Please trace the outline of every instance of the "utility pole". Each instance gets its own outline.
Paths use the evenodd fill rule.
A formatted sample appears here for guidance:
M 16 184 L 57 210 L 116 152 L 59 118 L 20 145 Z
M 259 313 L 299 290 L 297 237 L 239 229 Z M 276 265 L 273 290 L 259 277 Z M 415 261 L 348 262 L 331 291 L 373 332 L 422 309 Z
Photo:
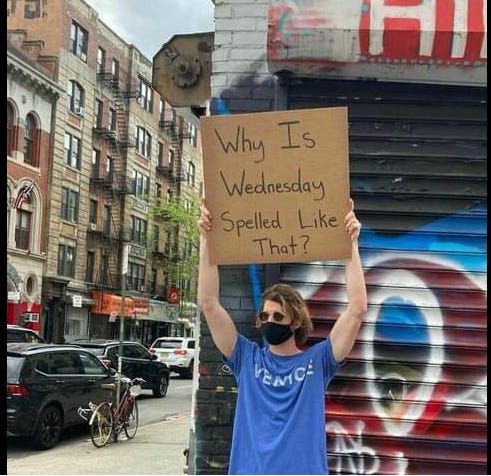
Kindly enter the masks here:
M 121 303 L 120 322 L 119 335 L 118 370 L 116 401 L 116 405 L 119 407 L 122 371 L 124 330 L 125 308 L 125 302 L 127 274 L 128 268 L 129 244 L 124 242 L 121 263 Z

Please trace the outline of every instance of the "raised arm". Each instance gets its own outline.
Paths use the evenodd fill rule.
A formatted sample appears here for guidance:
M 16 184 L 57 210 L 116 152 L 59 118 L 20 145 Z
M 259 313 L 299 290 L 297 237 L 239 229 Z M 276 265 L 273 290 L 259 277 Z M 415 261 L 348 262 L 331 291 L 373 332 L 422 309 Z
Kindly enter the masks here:
M 365 281 L 358 248 L 358 241 L 361 225 L 354 213 L 354 202 L 350 198 L 351 210 L 347 215 L 345 219 L 345 223 L 346 229 L 351 239 L 352 249 L 351 259 L 347 260 L 345 269 L 347 294 L 348 304 L 346 309 L 338 318 L 330 334 L 335 359 L 339 362 L 345 358 L 351 350 L 354 344 L 367 309 L 367 295 Z
M 211 229 L 212 223 L 212 217 L 210 212 L 204 207 L 202 207 L 198 225 L 200 232 L 200 256 L 198 272 L 198 303 L 204 315 L 212 336 L 214 342 L 218 349 L 228 358 L 231 356 L 237 339 L 237 331 L 234 323 L 231 317 L 219 302 L 219 281 L 218 266 L 210 264 L 209 256 L 208 233 Z

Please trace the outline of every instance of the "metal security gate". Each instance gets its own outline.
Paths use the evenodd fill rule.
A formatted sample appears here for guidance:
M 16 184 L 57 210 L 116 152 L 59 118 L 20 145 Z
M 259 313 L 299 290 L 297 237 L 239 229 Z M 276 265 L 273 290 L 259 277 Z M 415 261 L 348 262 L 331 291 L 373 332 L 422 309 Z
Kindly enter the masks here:
M 487 413 L 486 336 L 487 257 L 486 244 L 486 93 L 485 88 L 362 81 L 336 81 L 291 78 L 287 88 L 288 109 L 348 106 L 351 196 L 355 199 L 357 213 L 363 224 L 360 247 L 368 289 L 369 309 L 358 340 L 348 360 L 330 386 L 326 398 L 326 427 L 331 474 L 486 474 L 486 417 Z M 339 262 L 284 265 L 280 268 L 280 279 L 297 286 L 308 299 L 315 327 L 311 342 L 325 337 L 346 303 L 343 266 Z

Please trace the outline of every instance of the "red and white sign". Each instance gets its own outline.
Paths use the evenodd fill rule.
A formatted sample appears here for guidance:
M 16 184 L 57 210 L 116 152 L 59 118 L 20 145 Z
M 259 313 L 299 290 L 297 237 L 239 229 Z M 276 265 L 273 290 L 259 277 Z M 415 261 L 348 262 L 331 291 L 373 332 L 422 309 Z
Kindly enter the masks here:
M 171 287 L 168 292 L 167 298 L 167 302 L 170 304 L 179 304 L 180 300 L 180 289 L 175 287 Z
M 487 0 L 342 0 L 312 0 L 308 2 L 288 2 L 276 0 L 268 10 L 268 60 L 273 69 L 286 64 L 311 65 L 322 71 L 329 64 L 330 72 L 360 64 L 366 67 L 368 62 L 379 68 L 389 65 L 407 69 L 414 67 L 430 66 L 438 69 L 458 66 L 454 73 L 468 74 L 468 70 L 477 70 L 486 78 L 487 54 Z

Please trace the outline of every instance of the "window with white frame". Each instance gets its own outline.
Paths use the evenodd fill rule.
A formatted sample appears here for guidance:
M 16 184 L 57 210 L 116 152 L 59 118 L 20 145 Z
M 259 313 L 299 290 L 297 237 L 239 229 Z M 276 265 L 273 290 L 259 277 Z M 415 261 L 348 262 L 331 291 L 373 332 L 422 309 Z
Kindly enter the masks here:
M 74 223 L 78 222 L 79 204 L 79 193 L 67 188 L 63 187 L 62 188 L 61 218 Z
M 87 61 L 88 37 L 88 32 L 80 26 L 80 25 L 73 21 L 71 25 L 70 44 L 70 51 L 75 55 L 85 62 Z
M 69 166 L 80 170 L 81 164 L 81 142 L 80 138 L 76 137 L 71 134 L 66 132 L 65 134 L 64 147 L 64 163 Z
M 144 287 L 145 279 L 145 265 L 131 261 L 129 261 L 128 266 L 127 283 L 128 289 L 142 291 Z
M 75 263 L 76 247 L 67 245 L 61 243 L 58 248 L 58 259 L 57 274 L 61 276 L 74 277 L 75 275 Z
M 187 165 L 187 185 L 193 187 L 195 186 L 195 166 L 193 162 L 189 161 Z
M 106 53 L 104 49 L 100 47 L 98 47 L 97 51 L 96 68 L 96 72 L 99 73 L 103 73 L 105 70 Z
M 68 106 L 71 112 L 83 116 L 84 114 L 85 94 L 84 90 L 81 85 L 77 82 L 73 80 L 69 80 L 67 88 L 68 98 Z
M 102 127 L 103 113 L 103 101 L 97 99 L 95 100 L 94 123 L 94 128 L 98 128 Z
M 147 221 L 141 218 L 131 215 L 130 234 L 130 238 L 132 242 L 145 246 L 147 237 Z
M 193 124 L 189 124 L 189 131 L 190 135 L 189 139 L 189 143 L 195 148 L 197 147 L 197 127 Z
M 151 150 L 151 136 L 147 130 L 141 126 L 137 126 L 136 131 L 136 148 L 139 153 L 145 157 L 150 158 Z
M 30 248 L 30 244 L 32 227 L 32 215 L 31 211 L 26 210 L 18 209 L 16 219 L 15 237 L 16 249 L 27 250 Z
M 25 123 L 24 146 L 23 150 L 24 154 L 24 162 L 33 166 L 37 166 L 39 161 L 38 158 L 38 147 L 36 147 L 37 129 L 38 131 L 37 122 L 33 114 L 29 113 L 26 117 Z
M 138 94 L 139 92 L 138 100 L 139 104 L 146 110 L 150 112 L 152 111 L 153 103 L 153 90 L 149 82 L 140 77 L 139 79 Z
M 137 170 L 132 170 L 132 191 L 134 194 L 136 196 L 143 199 L 148 200 L 149 196 L 149 191 L 150 183 L 149 176 L 144 174 Z

